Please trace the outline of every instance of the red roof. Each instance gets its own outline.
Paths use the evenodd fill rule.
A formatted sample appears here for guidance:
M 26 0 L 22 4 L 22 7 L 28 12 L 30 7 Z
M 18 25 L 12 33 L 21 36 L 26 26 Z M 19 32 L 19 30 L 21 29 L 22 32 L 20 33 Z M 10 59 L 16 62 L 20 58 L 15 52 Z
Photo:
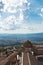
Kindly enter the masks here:
M 28 48 L 32 47 L 32 43 L 28 40 L 24 42 L 24 47 Z

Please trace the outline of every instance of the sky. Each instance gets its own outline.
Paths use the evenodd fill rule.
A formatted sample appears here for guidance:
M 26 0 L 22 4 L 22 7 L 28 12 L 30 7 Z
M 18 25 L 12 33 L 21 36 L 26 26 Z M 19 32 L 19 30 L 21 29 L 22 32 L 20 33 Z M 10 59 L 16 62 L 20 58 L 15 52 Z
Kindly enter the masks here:
M 43 0 L 0 0 L 0 33 L 4 34 L 2 33 L 15 34 L 21 34 L 34 33 L 38 33 L 43 32 Z

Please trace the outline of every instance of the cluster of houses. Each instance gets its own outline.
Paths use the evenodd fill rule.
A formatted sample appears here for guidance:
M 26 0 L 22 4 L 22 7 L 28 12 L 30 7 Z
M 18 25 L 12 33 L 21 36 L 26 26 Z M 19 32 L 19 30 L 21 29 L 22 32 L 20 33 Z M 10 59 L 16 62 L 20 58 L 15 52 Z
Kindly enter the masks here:
M 28 51 L 29 53 L 31 53 L 32 55 L 37 56 L 37 59 L 39 56 L 43 55 L 43 46 L 41 44 L 39 45 L 39 44 L 36 45 L 36 44 L 33 44 L 28 40 L 24 42 L 24 43 L 19 50 L 18 49 L 13 50 L 12 54 L 8 56 L 7 59 L 4 62 L 6 62 L 5 64 L 2 63 L 1 65 L 12 65 L 12 64 L 15 64 L 15 65 L 20 65 L 20 63 L 22 58 L 22 53 L 26 50 L 26 52 Z M 7 62 L 8 61 L 8 62 Z

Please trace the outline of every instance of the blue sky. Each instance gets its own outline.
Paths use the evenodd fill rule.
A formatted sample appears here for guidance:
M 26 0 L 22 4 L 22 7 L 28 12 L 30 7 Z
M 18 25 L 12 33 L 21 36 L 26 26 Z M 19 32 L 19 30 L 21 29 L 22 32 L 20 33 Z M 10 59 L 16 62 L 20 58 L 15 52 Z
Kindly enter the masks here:
M 15 34 L 16 33 L 17 34 L 21 33 L 19 34 L 32 33 L 38 33 L 43 32 L 43 0 L 0 0 L 0 33 L 7 33 L 12 34 L 10 33 Z

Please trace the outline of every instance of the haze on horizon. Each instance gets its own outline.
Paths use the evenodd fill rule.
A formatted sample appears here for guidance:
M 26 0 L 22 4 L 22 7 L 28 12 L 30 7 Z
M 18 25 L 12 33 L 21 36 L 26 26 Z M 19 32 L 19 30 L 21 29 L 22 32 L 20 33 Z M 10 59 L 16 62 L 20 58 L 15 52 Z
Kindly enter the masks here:
M 20 33 L 18 34 L 32 33 L 38 33 L 43 32 L 43 0 L 0 0 L 0 33 L 4 34 L 2 33 L 15 34 L 16 32 L 16 34 Z

